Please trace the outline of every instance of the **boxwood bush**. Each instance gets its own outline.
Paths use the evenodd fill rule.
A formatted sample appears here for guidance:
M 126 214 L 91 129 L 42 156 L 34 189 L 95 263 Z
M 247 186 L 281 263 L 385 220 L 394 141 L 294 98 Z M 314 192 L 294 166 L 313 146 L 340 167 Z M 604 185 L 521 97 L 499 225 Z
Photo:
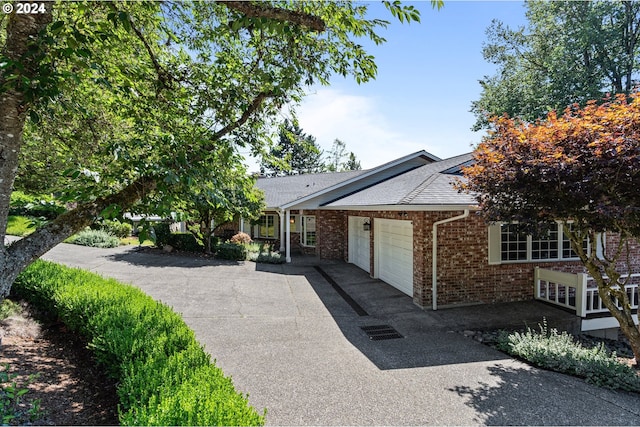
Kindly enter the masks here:
M 245 260 L 247 255 L 246 248 L 244 245 L 226 242 L 218 245 L 216 251 L 216 257 L 221 259 L 241 261 L 239 260 Z
M 212 363 L 210 357 L 197 342 L 193 333 L 179 316 L 167 306 L 154 300 L 136 288 L 85 271 L 39 260 L 19 275 L 13 289 L 21 296 L 61 319 L 67 327 L 85 337 L 99 364 L 118 381 L 119 420 L 122 425 L 262 425 L 265 419 L 248 404 L 247 398 L 236 391 L 230 379 Z

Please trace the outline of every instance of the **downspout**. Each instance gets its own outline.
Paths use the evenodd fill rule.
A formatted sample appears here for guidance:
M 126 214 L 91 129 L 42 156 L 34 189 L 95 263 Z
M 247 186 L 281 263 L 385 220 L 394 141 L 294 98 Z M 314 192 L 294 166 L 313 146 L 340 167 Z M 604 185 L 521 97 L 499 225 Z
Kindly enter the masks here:
M 432 308 L 435 312 L 437 309 L 437 229 L 438 225 L 439 225 L 463 219 L 469 216 L 469 209 L 465 209 L 463 214 L 457 216 L 434 222 L 432 230 L 432 298 Z

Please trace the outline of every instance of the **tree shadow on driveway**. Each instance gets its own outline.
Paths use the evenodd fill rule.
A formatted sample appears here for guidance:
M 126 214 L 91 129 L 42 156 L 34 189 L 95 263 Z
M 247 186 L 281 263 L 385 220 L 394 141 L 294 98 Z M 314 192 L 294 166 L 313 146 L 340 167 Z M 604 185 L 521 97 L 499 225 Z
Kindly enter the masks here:
M 132 265 L 147 267 L 174 267 L 195 268 L 217 266 L 227 266 L 240 265 L 245 261 L 228 261 L 206 256 L 198 256 L 198 254 L 184 253 L 166 253 L 159 249 L 151 248 L 134 248 L 127 251 L 120 251 L 116 253 L 107 255 L 106 258 L 115 261 L 128 263 Z
M 640 418 L 640 396 L 636 394 L 596 388 L 579 379 L 557 373 L 531 368 L 517 368 L 499 364 L 487 368 L 493 380 L 491 383 L 481 382 L 475 387 L 459 386 L 449 389 L 464 399 L 466 404 L 478 414 L 478 422 L 487 425 L 637 425 Z M 541 389 L 546 389 L 547 393 L 541 393 Z
M 256 270 L 283 274 L 304 276 L 347 340 L 381 370 L 403 369 L 434 366 L 451 365 L 510 359 L 507 355 L 485 346 L 470 339 L 440 323 L 425 311 L 413 304 L 412 299 L 381 281 L 369 278 L 366 273 L 355 270 L 347 273 L 361 276 L 349 278 L 355 284 L 342 293 L 333 286 L 322 273 L 310 266 L 272 266 L 256 264 Z M 394 329 L 401 337 L 378 340 L 379 335 L 368 333 L 361 328 L 387 326 Z M 349 300 L 353 300 L 363 311 L 357 310 Z M 326 269 L 331 270 L 330 264 Z

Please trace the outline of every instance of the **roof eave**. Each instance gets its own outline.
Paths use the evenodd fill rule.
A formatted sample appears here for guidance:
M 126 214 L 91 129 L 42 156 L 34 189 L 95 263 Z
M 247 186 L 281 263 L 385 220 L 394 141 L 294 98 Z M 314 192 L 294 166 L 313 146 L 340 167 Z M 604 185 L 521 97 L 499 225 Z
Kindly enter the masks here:
M 403 163 L 416 158 L 423 157 L 433 161 L 434 162 L 440 161 L 441 159 L 423 150 L 408 155 L 372 169 L 355 177 L 331 186 L 317 192 L 281 205 L 279 209 L 289 209 L 299 204 L 320 196 L 329 192 L 358 181 L 364 179 L 381 172 L 390 169 Z

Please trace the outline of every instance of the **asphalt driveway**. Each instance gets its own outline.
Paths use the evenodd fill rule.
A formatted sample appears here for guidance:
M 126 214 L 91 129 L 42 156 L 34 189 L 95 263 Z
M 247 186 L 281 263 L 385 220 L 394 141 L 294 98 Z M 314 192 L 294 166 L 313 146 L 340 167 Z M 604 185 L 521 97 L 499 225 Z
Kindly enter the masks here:
M 153 297 L 170 305 L 183 316 L 201 342 L 241 392 L 248 393 L 251 404 L 259 410 L 266 408 L 268 425 L 640 425 L 640 395 L 600 389 L 568 376 L 532 368 L 465 337 L 457 331 L 463 326 L 463 312 L 423 311 L 396 290 L 375 280 L 357 268 L 343 263 L 322 264 L 320 272 L 311 265 L 295 264 L 276 266 L 250 263 L 235 263 L 137 251 L 133 248 L 98 249 L 61 244 L 43 258 L 87 269 L 137 286 Z M 392 326 L 403 338 L 377 341 L 371 340 L 361 326 Z M 347 293 L 344 297 L 329 283 L 322 273 L 335 280 Z

